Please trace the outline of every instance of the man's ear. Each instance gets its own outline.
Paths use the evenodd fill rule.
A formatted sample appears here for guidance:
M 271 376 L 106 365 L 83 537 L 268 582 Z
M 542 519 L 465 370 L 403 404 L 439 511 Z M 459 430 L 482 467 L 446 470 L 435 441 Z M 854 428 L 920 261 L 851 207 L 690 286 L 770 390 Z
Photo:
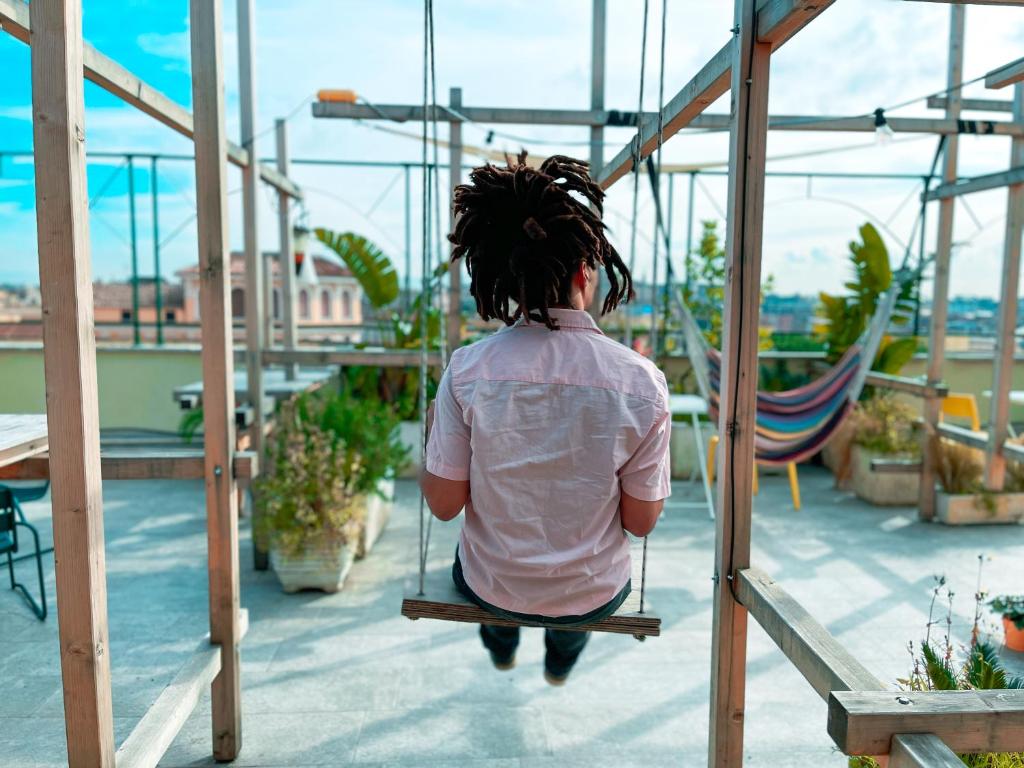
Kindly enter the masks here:
M 575 276 L 573 277 L 576 284 L 581 291 L 585 289 L 590 280 L 587 271 L 587 266 L 585 261 L 580 261 L 577 267 Z

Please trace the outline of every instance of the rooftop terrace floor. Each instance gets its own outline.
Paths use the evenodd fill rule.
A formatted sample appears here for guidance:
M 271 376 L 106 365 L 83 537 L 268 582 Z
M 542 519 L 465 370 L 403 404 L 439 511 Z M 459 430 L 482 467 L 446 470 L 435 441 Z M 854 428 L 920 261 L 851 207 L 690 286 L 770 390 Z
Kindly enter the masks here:
M 238 766 L 356 765 L 497 768 L 705 765 L 707 744 L 714 526 L 703 510 L 675 506 L 698 497 L 697 486 L 677 482 L 663 518 L 650 540 L 647 594 L 663 621 L 663 635 L 640 644 L 629 636 L 595 635 L 565 688 L 550 688 L 542 678 L 542 630 L 525 630 L 516 670 L 494 671 L 473 626 L 423 620 L 412 623 L 398 614 L 405 579 L 415 574 L 418 498 L 414 484 L 400 481 L 392 523 L 369 557 L 355 565 L 342 593 L 284 595 L 273 573 L 252 572 L 248 525 L 243 522 L 242 603 L 250 610 L 250 629 L 242 647 L 243 747 Z M 834 488 L 829 473 L 809 467 L 800 469 L 805 509 L 792 511 L 784 478 L 764 477 L 755 505 L 752 562 L 772 575 L 879 677 L 890 682 L 908 670 L 907 641 L 923 637 L 934 574 L 945 574 L 956 594 L 954 637 L 968 639 L 979 552 L 991 556 L 983 578 L 989 592 L 1024 591 L 1024 527 L 950 528 L 916 522 L 914 510 L 873 508 Z M 107 482 L 104 493 L 115 736 L 120 743 L 207 630 L 204 503 L 200 482 Z M 0 761 L 5 766 L 57 766 L 66 764 L 56 619 L 37 623 L 15 593 L 0 589 Z M 750 625 L 745 744 L 747 766 L 844 766 L 826 733 L 826 707 L 753 620 Z M 213 766 L 207 696 L 164 758 L 161 766 Z M 459 525 L 435 524 L 429 568 L 448 567 Z M 49 502 L 34 502 L 25 509 L 50 540 Z M 1024 672 L 1024 658 L 1003 652 L 1017 672 Z M 52 556 L 47 558 L 49 596 L 53 596 Z M 29 563 L 21 563 L 23 580 L 29 582 Z

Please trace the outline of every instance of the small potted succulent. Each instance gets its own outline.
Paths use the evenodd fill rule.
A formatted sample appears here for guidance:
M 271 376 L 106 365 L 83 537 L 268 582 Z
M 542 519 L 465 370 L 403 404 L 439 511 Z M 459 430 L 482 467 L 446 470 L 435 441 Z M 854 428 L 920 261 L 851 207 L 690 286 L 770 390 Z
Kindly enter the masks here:
M 322 406 L 319 400 L 303 400 L 282 406 L 268 451 L 270 468 L 254 482 L 254 499 L 260 508 L 257 535 L 269 545 L 270 561 L 286 593 L 310 588 L 334 593 L 340 589 L 351 566 L 362 528 L 360 497 L 353 485 L 344 450 L 333 434 L 319 425 L 317 417 Z
M 988 604 L 995 613 L 1001 614 L 1005 635 L 1005 644 L 1008 649 L 1024 653 L 1024 595 L 1002 595 L 994 598 Z
M 871 468 L 872 461 L 877 458 L 913 459 L 920 455 L 920 443 L 915 425 L 915 414 L 909 406 L 889 395 L 877 395 L 869 400 L 859 403 L 849 417 L 850 453 L 848 475 L 851 489 L 859 497 L 872 504 L 882 506 L 894 505 L 907 506 L 916 504 L 919 496 L 919 473 L 916 468 L 905 472 L 875 473 Z

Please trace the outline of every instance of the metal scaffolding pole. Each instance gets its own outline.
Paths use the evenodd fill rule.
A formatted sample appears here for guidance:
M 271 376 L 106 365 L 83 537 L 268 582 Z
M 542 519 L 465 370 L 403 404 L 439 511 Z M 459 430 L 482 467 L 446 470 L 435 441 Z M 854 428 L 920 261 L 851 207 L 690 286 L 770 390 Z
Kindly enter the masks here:
M 290 199 L 287 194 L 279 191 L 278 196 L 279 256 L 279 269 L 281 276 L 281 296 L 282 334 L 284 347 L 289 350 L 296 350 L 298 341 L 297 322 L 297 307 L 295 287 L 295 260 L 293 255 L 292 228 L 290 217 Z M 283 118 L 275 120 L 276 160 L 278 172 L 287 178 L 289 171 L 286 122 Z M 285 366 L 286 380 L 294 380 L 297 374 L 297 364 L 291 363 Z
M 134 183 L 134 157 L 127 155 L 127 168 L 129 211 L 131 262 L 132 313 L 133 343 L 137 345 L 141 344 L 141 332 L 139 316 L 140 308 L 137 239 L 135 190 Z
M 450 355 L 461 345 L 461 270 L 458 265 L 454 265 L 449 271 L 449 306 L 447 316 L 447 348 Z M 450 156 L 449 161 L 449 196 L 447 206 L 449 210 L 449 226 L 454 227 L 454 210 L 451 202 L 455 187 L 460 183 L 462 163 L 462 122 L 454 121 L 449 123 Z M 462 104 L 462 88 L 450 88 L 449 105 L 456 110 L 460 109 Z
M 154 259 L 154 282 L 156 325 L 156 343 L 161 346 L 164 342 L 163 328 L 162 279 L 160 261 L 159 219 L 158 173 L 157 166 L 158 158 L 154 155 L 151 159 L 151 183 L 153 247 Z
M 411 215 L 411 175 L 410 166 L 406 164 L 403 168 L 404 174 L 404 288 L 403 309 L 407 314 L 411 309 L 411 268 L 412 260 Z

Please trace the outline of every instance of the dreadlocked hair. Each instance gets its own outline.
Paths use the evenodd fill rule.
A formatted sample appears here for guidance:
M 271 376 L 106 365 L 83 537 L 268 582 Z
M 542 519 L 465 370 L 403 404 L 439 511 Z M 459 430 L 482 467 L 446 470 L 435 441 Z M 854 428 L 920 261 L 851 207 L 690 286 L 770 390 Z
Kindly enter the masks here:
M 611 286 L 603 301 L 603 315 L 634 296 L 630 272 L 606 237 L 602 219 L 604 193 L 589 175 L 587 163 L 560 155 L 549 157 L 538 169 L 527 166 L 525 150 L 503 168 L 489 164 L 472 170 L 469 183 L 457 186 L 454 193 L 455 229 L 447 238 L 454 246 L 451 256 L 452 263 L 463 256 L 472 281 L 470 287 L 479 314 L 485 321 L 496 317 L 509 326 L 521 317 L 538 316 L 547 328 L 557 330 L 558 324 L 548 313 L 548 307 L 568 304 L 572 277 L 581 262 L 594 269 L 601 264 Z M 597 212 L 588 207 L 582 200 L 592 203 Z

